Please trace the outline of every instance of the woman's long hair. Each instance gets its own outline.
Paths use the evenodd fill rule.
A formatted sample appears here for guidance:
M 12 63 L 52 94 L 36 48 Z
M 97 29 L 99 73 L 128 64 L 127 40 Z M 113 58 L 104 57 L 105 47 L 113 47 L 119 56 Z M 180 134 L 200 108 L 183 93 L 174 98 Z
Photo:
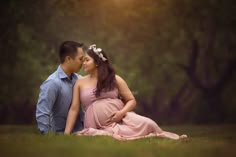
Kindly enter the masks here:
M 117 87 L 115 76 L 115 71 L 108 59 L 107 56 L 103 50 L 100 51 L 99 54 L 102 53 L 103 57 L 107 58 L 106 59 L 105 61 L 101 60 L 103 59 L 99 57 L 99 55 L 95 53 L 93 49 L 88 49 L 87 53 L 90 57 L 94 59 L 94 62 L 97 66 L 97 84 L 95 94 L 96 97 L 99 97 L 101 92 L 103 91 L 105 92 L 113 90 L 116 86 Z

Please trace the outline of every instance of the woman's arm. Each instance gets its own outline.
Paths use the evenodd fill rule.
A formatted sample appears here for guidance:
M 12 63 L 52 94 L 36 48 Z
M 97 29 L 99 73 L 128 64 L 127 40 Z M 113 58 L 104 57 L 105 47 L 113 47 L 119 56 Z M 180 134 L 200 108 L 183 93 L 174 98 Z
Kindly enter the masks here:
M 124 116 L 125 116 L 127 112 L 132 111 L 136 105 L 136 101 L 132 93 L 128 87 L 127 84 L 120 76 L 116 75 L 117 87 L 118 87 L 119 93 L 122 97 L 123 101 L 125 104 L 123 108 L 119 111 L 113 113 L 108 117 L 107 124 L 108 125 L 113 122 L 120 122 Z
M 81 81 L 77 80 L 74 86 L 73 91 L 72 103 L 68 113 L 66 124 L 66 128 L 65 129 L 64 134 L 70 134 L 74 127 L 76 120 L 77 119 L 80 107 L 80 103 L 79 92 L 80 88 L 79 86 L 79 82 Z
M 120 110 L 124 115 L 128 112 L 133 110 L 136 105 L 136 101 L 132 93 L 127 85 L 127 84 L 120 76 L 116 75 L 117 84 L 119 92 L 119 93 L 121 96 L 125 104 L 125 105 L 122 110 Z

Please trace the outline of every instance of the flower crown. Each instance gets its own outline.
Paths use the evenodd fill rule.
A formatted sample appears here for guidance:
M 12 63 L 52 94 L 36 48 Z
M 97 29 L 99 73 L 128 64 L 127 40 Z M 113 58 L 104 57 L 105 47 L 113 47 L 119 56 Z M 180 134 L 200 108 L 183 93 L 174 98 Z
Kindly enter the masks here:
M 100 48 L 96 48 L 96 44 L 92 44 L 94 45 L 90 45 L 89 50 L 93 50 L 93 51 L 98 57 L 102 59 L 102 61 L 106 61 L 107 60 L 103 55 L 101 52 L 103 50 Z

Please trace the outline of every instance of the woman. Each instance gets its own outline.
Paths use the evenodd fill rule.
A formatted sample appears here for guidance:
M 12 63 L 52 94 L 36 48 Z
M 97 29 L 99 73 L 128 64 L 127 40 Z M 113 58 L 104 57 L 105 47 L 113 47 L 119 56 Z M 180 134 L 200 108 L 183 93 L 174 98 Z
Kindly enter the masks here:
M 120 76 L 116 75 L 114 70 L 111 65 L 104 51 L 100 48 L 96 48 L 96 45 L 91 45 L 88 50 L 84 62 L 84 71 L 88 73 L 88 75 L 78 80 L 77 81 L 74 87 L 72 104 L 69 111 L 65 130 L 64 134 L 70 134 L 72 130 L 79 112 L 80 105 L 82 104 L 85 110 L 84 125 L 84 129 L 76 133 L 78 135 L 89 135 L 93 136 L 98 135 L 106 135 L 111 136 L 119 140 L 132 140 L 147 137 L 155 136 L 164 137 L 177 140 L 182 138 L 186 138 L 188 136 L 184 135 L 180 136 L 176 134 L 164 131 L 152 120 L 148 118 L 139 115 L 133 112 L 132 111 L 136 105 L 136 102 L 134 97 L 124 80 Z M 122 101 L 118 98 L 121 97 Z

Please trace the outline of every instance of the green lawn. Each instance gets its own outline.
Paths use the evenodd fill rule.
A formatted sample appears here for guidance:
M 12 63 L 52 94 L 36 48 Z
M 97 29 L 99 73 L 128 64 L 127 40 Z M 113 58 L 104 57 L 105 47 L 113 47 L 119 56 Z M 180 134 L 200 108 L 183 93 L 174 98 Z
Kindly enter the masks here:
M 155 137 L 155 138 L 142 139 L 134 141 L 129 141 L 123 142 L 115 140 L 110 137 L 84 137 L 57 135 L 52 134 L 44 136 L 38 134 L 35 126 L 0 126 L 0 157 L 10 157 L 8 156 L 17 157 L 46 157 L 44 156 L 53 157 L 60 157 L 64 156 L 69 157 L 82 157 L 86 156 L 93 157 L 111 157 L 115 156 L 140 157 L 181 157 L 185 156 L 190 157 L 201 157 L 210 156 L 215 157 L 236 156 L 236 134 L 235 136 L 236 125 L 196 125 L 174 126 L 161 126 L 164 130 L 179 133 L 179 134 L 184 133 L 188 134 L 189 138 L 185 140 L 177 141 Z

